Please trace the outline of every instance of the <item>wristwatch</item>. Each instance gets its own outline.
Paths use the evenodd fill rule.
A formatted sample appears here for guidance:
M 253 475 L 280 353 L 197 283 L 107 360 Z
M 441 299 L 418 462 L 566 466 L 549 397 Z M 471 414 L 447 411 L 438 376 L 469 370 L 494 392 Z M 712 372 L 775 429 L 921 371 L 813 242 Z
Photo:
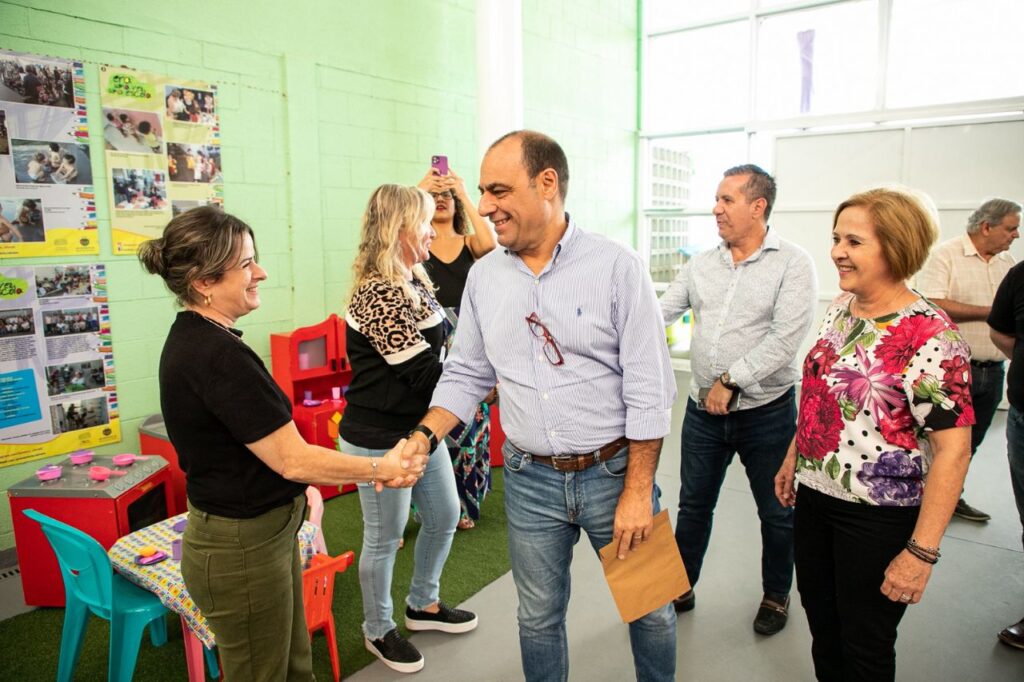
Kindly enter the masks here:
M 410 438 L 417 432 L 422 434 L 429 440 L 429 450 L 431 454 L 438 447 L 438 439 L 431 429 L 423 424 L 419 424 L 408 433 L 407 437 Z
M 730 375 L 728 371 L 726 371 L 719 377 L 719 381 L 721 382 L 723 386 L 733 391 L 739 390 L 738 384 L 734 383 L 731 379 Z

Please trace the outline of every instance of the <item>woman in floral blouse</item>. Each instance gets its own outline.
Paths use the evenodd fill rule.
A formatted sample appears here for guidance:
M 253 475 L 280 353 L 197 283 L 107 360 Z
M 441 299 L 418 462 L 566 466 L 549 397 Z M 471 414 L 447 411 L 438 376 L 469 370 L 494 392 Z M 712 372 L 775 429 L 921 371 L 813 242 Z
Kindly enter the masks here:
M 843 291 L 830 306 L 804 364 L 797 433 L 776 479 L 776 494 L 783 505 L 795 505 L 795 551 L 797 582 L 813 638 L 812 655 L 818 680 L 894 680 L 897 627 L 908 605 L 920 602 L 939 551 L 940 541 L 961 491 L 969 460 L 970 427 L 973 423 L 968 348 L 946 314 L 905 285 L 920 268 L 937 236 L 936 224 L 917 199 L 900 191 L 878 189 L 854 195 L 839 205 L 834 216 L 832 255 Z

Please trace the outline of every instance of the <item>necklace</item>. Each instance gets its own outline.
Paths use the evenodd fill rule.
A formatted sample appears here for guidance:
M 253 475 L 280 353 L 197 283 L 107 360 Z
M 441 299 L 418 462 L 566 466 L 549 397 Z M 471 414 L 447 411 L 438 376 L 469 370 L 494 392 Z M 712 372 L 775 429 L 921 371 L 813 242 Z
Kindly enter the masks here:
M 882 312 L 878 313 L 869 313 L 856 296 L 851 300 L 849 308 L 851 315 L 869 320 L 873 320 L 888 316 L 904 308 L 906 304 L 902 304 L 898 305 L 893 309 L 894 304 L 906 294 L 913 294 L 914 292 L 904 287 L 899 290 L 889 297 L 884 305 L 877 305 L 874 307 Z M 860 314 L 853 309 L 855 305 L 860 310 Z
M 236 331 L 194 310 L 189 309 L 189 312 L 199 317 L 215 327 L 223 331 L 231 336 L 237 341 L 241 342 L 241 335 Z

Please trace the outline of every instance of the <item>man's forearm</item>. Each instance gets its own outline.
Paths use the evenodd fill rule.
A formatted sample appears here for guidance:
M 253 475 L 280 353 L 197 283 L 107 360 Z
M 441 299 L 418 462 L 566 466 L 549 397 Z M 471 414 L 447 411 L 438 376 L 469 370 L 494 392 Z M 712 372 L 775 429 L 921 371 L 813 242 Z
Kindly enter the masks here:
M 1015 337 L 1010 335 L 1004 334 L 995 330 L 990 327 L 990 338 L 994 344 L 1007 358 L 1012 359 L 1015 342 Z
M 649 440 L 630 440 L 629 451 L 629 460 L 624 485 L 624 493 L 631 492 L 649 495 L 654 485 L 654 479 L 661 451 L 663 439 Z
M 419 423 L 428 428 L 434 435 L 438 443 L 454 428 L 461 422 L 452 412 L 440 407 L 431 407 Z M 426 435 L 418 431 L 410 434 L 406 452 L 410 452 L 414 449 L 422 453 L 430 452 L 429 441 Z
M 954 322 L 986 321 L 992 307 L 971 305 L 950 299 L 932 298 L 931 302 L 937 305 L 945 311 Z

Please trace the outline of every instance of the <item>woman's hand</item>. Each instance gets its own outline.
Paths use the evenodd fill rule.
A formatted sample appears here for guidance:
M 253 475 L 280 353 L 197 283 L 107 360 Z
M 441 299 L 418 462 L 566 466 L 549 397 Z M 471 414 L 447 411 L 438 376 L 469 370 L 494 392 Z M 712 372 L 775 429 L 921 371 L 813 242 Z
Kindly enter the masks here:
M 794 485 L 797 455 L 796 443 L 794 438 L 789 447 L 783 462 L 779 470 L 774 479 L 775 491 L 776 496 L 782 506 L 787 507 L 791 507 L 795 505 L 796 494 Z
M 453 189 L 454 181 L 450 169 L 448 176 L 439 175 L 435 168 L 430 168 L 425 176 L 420 181 L 417 186 L 425 191 L 429 193 L 439 193 Z
M 376 488 L 379 493 L 384 487 L 393 488 L 412 487 L 422 476 L 430 455 L 413 455 L 403 456 L 402 452 L 406 443 L 406 439 L 402 439 L 381 458 L 378 463 Z
M 880 589 L 881 593 L 892 601 L 908 604 L 915 604 L 920 601 L 931 573 L 932 569 L 931 565 L 915 557 L 907 550 L 903 550 L 891 561 L 884 574 L 884 580 Z

